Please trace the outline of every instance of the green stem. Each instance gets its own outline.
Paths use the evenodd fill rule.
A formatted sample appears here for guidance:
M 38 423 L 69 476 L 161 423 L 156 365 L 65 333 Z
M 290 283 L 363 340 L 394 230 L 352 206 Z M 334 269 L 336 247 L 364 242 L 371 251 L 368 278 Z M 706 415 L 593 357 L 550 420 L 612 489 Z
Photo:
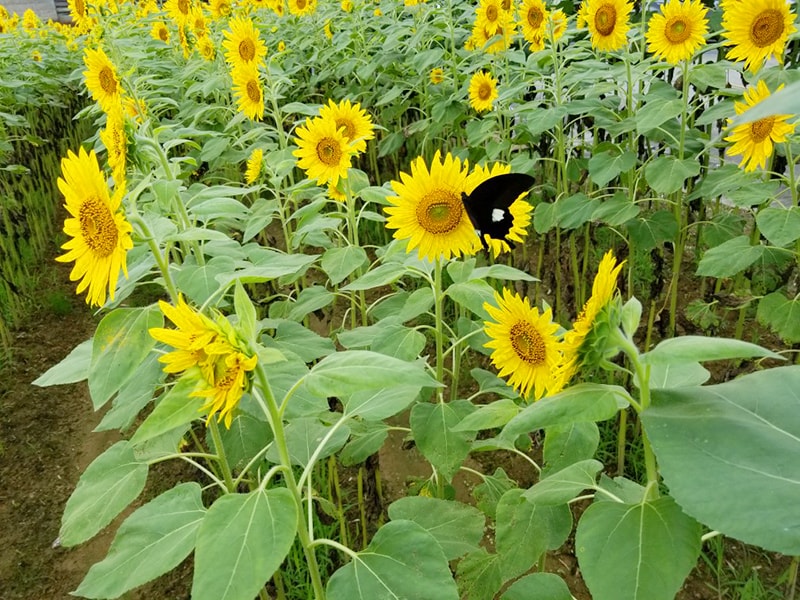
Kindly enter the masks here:
M 800 563 L 800 556 L 793 556 L 789 571 L 789 576 L 787 584 L 787 600 L 794 600 L 798 575 L 798 566 Z
M 131 222 L 136 224 L 140 229 L 143 238 L 149 246 L 163 279 L 172 303 L 177 304 L 179 293 L 171 276 L 166 251 L 163 256 L 148 225 L 137 213 L 131 217 Z
M 627 409 L 621 409 L 619 416 L 619 420 L 617 444 L 617 476 L 621 477 L 624 475 L 625 461 L 626 434 L 627 430 Z
M 441 258 L 437 256 L 435 262 L 433 288 L 434 302 L 436 361 L 436 378 L 438 382 L 444 384 L 444 355 L 443 348 L 444 344 L 443 319 L 443 299 L 444 301 L 442 286 L 442 263 Z M 444 403 L 444 395 L 441 387 L 437 393 L 440 402 Z
M 218 424 L 216 419 L 212 417 L 208 419 L 207 427 L 211 434 L 216 451 L 219 458 L 219 462 L 222 472 L 226 487 L 229 493 L 233 493 L 236 489 L 234 483 L 230 466 L 224 448 L 220 434 Z

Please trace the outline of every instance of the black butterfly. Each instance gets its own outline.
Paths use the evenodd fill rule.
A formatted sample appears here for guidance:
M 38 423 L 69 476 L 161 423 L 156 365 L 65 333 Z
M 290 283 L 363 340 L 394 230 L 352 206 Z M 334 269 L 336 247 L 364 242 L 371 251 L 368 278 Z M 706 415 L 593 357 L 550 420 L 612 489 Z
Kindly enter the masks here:
M 508 243 L 506 238 L 513 224 L 513 218 L 508 208 L 521 194 L 533 186 L 535 179 L 530 175 L 519 173 L 511 173 L 494 176 L 484 181 L 469 194 L 462 192 L 462 200 L 468 216 L 481 240 L 484 248 L 488 250 L 488 245 L 484 237 L 485 234 L 494 239 L 504 240 Z

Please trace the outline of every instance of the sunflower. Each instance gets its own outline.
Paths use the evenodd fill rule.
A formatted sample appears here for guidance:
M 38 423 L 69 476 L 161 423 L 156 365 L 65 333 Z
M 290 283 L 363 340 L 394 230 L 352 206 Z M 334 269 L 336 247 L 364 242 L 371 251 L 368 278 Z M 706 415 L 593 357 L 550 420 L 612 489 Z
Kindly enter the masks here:
M 214 58 L 216 53 L 213 41 L 212 41 L 208 35 L 204 35 L 197 38 L 195 46 L 203 59 L 207 61 L 212 61 Z
M 342 191 L 338 185 L 335 186 L 329 183 L 327 191 L 329 197 L 335 201 L 340 202 L 346 202 L 348 196 Z
M 319 113 L 322 118 L 334 121 L 338 129 L 342 129 L 346 140 L 352 145 L 355 152 L 359 153 L 366 151 L 366 142 L 374 137 L 373 125 L 369 114 L 361 108 L 359 103 L 352 104 L 346 99 L 337 104 L 329 99 L 328 104 L 321 107 Z
M 340 6 L 343 11 L 348 13 L 352 12 L 353 8 L 353 4 L 352 0 L 341 0 Z
M 435 67 L 430 71 L 429 76 L 430 81 L 432 85 L 437 85 L 442 83 L 444 79 L 444 73 L 443 69 L 439 67 Z
M 222 43 L 225 50 L 226 61 L 233 67 L 254 65 L 259 66 L 264 64 L 267 51 L 265 43 L 261 38 L 258 31 L 250 18 L 234 17 L 229 22 L 229 30 L 225 30 L 223 34 L 225 39 Z
M 121 96 L 121 85 L 114 66 L 101 47 L 97 50 L 86 48 L 84 55 L 84 62 L 87 68 L 83 74 L 86 81 L 86 85 L 92 96 L 100 105 L 103 110 L 107 112 L 120 102 Z
M 256 148 L 252 152 L 247 161 L 245 178 L 246 184 L 252 184 L 257 180 L 260 174 L 263 161 L 263 150 L 260 148 Z
M 786 122 L 795 115 L 773 115 L 751 122 L 742 124 L 735 127 L 730 135 L 724 139 L 734 144 L 727 151 L 728 156 L 742 155 L 742 160 L 740 164 L 746 172 L 754 171 L 756 167 L 765 168 L 767 158 L 772 155 L 774 144 L 786 142 L 788 135 L 794 132 L 796 124 Z M 735 102 L 735 110 L 737 115 L 741 114 L 771 95 L 765 82 L 761 79 L 755 87 L 751 86 L 744 91 L 744 102 Z
M 492 110 L 493 102 L 498 98 L 497 81 L 490 74 L 483 71 L 479 71 L 472 76 L 469 86 L 469 92 L 470 104 L 476 112 L 483 112 Z
M 231 74 L 233 83 L 233 90 L 236 96 L 238 110 L 251 119 L 258 120 L 262 118 L 264 110 L 264 98 L 258 70 L 255 64 L 239 66 L 233 69 Z
M 790 12 L 789 5 L 785 0 L 753 0 L 748 2 L 741 2 L 726 4 L 722 22 L 725 45 L 734 46 L 727 52 L 727 58 L 735 60 L 745 60 L 745 69 L 750 69 L 755 72 L 772 56 L 782 65 L 785 46 L 789 36 L 797 31 L 794 22 L 796 15 Z
M 491 356 L 492 363 L 498 368 L 500 377 L 510 376 L 507 382 L 527 400 L 532 394 L 533 401 L 541 398 L 555 385 L 554 374 L 562 359 L 559 343 L 556 335 L 559 325 L 552 321 L 552 312 L 549 308 L 540 314 L 538 309 L 531 307 L 529 300 L 504 288 L 502 297 L 495 291 L 496 306 L 485 302 L 483 306 L 493 320 L 485 322 L 485 333 L 492 339 L 483 346 L 493 350 Z
M 220 19 L 227 18 L 232 12 L 231 0 L 210 0 L 209 5 L 210 12 L 215 19 Z
M 407 252 L 417 248 L 420 256 L 431 260 L 441 258 L 448 259 L 452 256 L 469 255 L 474 251 L 476 238 L 474 229 L 464 209 L 462 199 L 467 177 L 467 165 L 448 153 L 443 162 L 437 150 L 428 169 L 423 158 L 419 157 L 411 162 L 411 174 L 400 172 L 401 181 L 392 181 L 391 186 L 396 195 L 386 198 L 392 206 L 383 209 L 389 215 L 386 228 L 398 230 L 392 235 L 396 239 L 408 239 Z
M 560 9 L 558 9 L 549 13 L 548 17 L 547 27 L 554 43 L 558 42 L 563 37 L 566 32 L 567 26 L 567 15 Z
M 123 185 L 125 174 L 127 154 L 127 140 L 125 132 L 123 110 L 121 104 L 111 109 L 107 114 L 105 129 L 100 134 L 100 138 L 107 151 L 107 159 L 109 167 L 111 168 L 116 187 Z
M 192 4 L 191 0 L 167 0 L 164 4 L 164 10 L 173 21 L 180 26 L 185 24 L 188 22 L 192 8 Z
M 316 11 L 317 4 L 316 0 L 288 0 L 288 9 L 290 13 L 295 16 L 303 16 L 312 14 Z
M 150 34 L 153 39 L 159 40 L 165 43 L 165 44 L 169 44 L 170 38 L 170 33 L 165 23 L 161 21 L 158 21 L 153 24 Z
M 78 27 L 88 25 L 90 18 L 87 11 L 85 0 L 68 0 L 68 8 L 73 21 Z
M 591 35 L 591 41 L 593 48 L 603 51 L 611 51 L 619 49 L 626 45 L 629 26 L 629 15 L 632 9 L 632 3 L 625 0 L 586 0 L 586 16 L 587 26 Z
M 190 14 L 187 23 L 191 28 L 194 34 L 198 38 L 208 34 L 208 26 L 203 8 L 201 4 L 196 4 L 190 10 Z
M 690 59 L 705 43 L 705 36 L 708 31 L 706 15 L 707 9 L 702 4 L 700 0 L 670 0 L 661 6 L 661 12 L 652 16 L 648 24 L 646 35 L 649 51 L 669 63 L 674 64 Z
M 487 34 L 492 36 L 496 34 L 498 29 L 502 24 L 503 10 L 500 0 L 480 0 L 478 8 L 476 10 L 476 17 L 475 22 L 476 26 L 481 27 L 486 30 Z
M 62 177 L 58 179 L 58 186 L 65 199 L 65 207 L 71 216 L 65 220 L 64 231 L 71 239 L 61 246 L 68 252 L 55 258 L 61 262 L 76 262 L 70 274 L 70 281 L 81 280 L 75 292 L 79 294 L 88 288 L 87 302 L 94 306 L 102 306 L 106 300 L 106 288 L 112 301 L 120 268 L 127 279 L 126 253 L 133 246 L 130 234 L 132 229 L 120 209 L 124 186 L 115 186 L 115 192 L 112 198 L 94 151 L 88 153 L 81 147 L 77 156 L 71 150 L 61 163 Z
M 522 194 L 510 205 L 508 209 L 512 216 L 512 226 L 506 237 L 513 242 L 522 243 L 527 235 L 527 231 L 530 224 L 533 207 L 522 198 L 528 193 L 527 191 Z M 510 173 L 512 167 L 500 163 L 496 163 L 490 167 L 475 166 L 466 179 L 464 191 L 469 195 L 481 182 L 498 175 Z M 502 253 L 511 251 L 511 245 L 506 241 L 493 238 L 486 235 L 485 240 L 495 258 Z M 482 246 L 480 240 L 476 240 L 473 251 L 477 252 Z
M 346 137 L 343 128 L 338 126 L 334 120 L 318 117 L 305 120 L 304 125 L 297 128 L 295 141 L 298 147 L 292 154 L 298 158 L 298 166 L 306 172 L 306 176 L 311 179 L 316 179 L 319 185 L 329 184 L 337 186 L 339 179 L 347 179 L 347 170 L 351 165 L 351 159 L 355 151 L 353 146 Z
M 617 263 L 612 251 L 608 251 L 601 260 L 592 287 L 592 295 L 584 305 L 576 320 L 573 324 L 573 328 L 565 333 L 562 340 L 563 356 L 562 363 L 556 374 L 557 386 L 563 387 L 574 374 L 581 361 L 582 345 L 591 332 L 601 312 L 609 304 L 617 290 L 617 277 L 625 262 Z
M 500 16 L 499 23 L 495 32 L 491 33 L 484 27 L 476 23 L 473 27 L 471 37 L 465 42 L 465 47 L 470 50 L 477 49 L 482 49 L 491 54 L 500 52 L 509 48 L 516 32 L 516 23 L 510 11 L 501 11 Z
M 521 25 L 522 34 L 526 41 L 533 44 L 537 39 L 541 40 L 544 34 L 549 15 L 543 0 L 524 0 L 518 9 Z
M 219 413 L 218 421 L 224 420 L 225 426 L 229 429 L 232 422 L 232 411 L 238 404 L 247 385 L 246 373 L 254 370 L 258 362 L 257 354 L 249 357 L 242 353 L 233 351 L 225 354 L 223 358 L 216 360 L 214 364 L 215 368 L 214 386 L 192 392 L 191 396 L 209 399 L 200 409 L 209 413 L 209 420 L 214 413 Z

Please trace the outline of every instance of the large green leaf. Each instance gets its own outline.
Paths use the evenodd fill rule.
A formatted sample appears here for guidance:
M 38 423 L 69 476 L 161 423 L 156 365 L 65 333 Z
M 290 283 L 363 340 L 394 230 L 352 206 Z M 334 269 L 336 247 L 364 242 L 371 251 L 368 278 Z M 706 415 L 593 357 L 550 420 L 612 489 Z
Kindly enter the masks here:
M 86 598 L 114 598 L 167 572 L 177 566 L 194 549 L 196 532 L 206 513 L 201 497 L 201 488 L 199 484 L 193 482 L 179 484 L 138 509 L 124 521 L 117 532 L 107 555 L 102 561 L 93 565 L 74 594 Z
M 498 555 L 489 553 L 482 548 L 468 555 L 458 562 L 457 570 L 458 578 L 458 588 L 461 598 L 472 600 L 493 600 L 496 594 L 501 588 L 504 582 L 501 572 L 501 561 Z
M 354 350 L 335 353 L 327 356 L 314 366 L 305 379 L 306 386 L 313 393 L 324 397 L 345 395 L 365 390 L 389 388 L 399 385 L 411 387 L 442 387 L 421 366 L 382 354 L 369 351 Z
M 182 376 L 158 402 L 153 410 L 139 427 L 129 442 L 133 445 L 137 445 L 190 422 L 204 415 L 206 411 L 199 411 L 204 404 L 202 399 L 190 396 L 199 383 L 197 379 Z
M 477 431 L 502 427 L 506 425 L 512 418 L 518 414 L 520 410 L 517 404 L 512 399 L 504 398 L 499 400 L 480 406 L 473 412 L 463 419 L 458 425 L 453 428 L 453 431 Z
M 419 450 L 447 481 L 451 481 L 470 451 L 470 442 L 474 434 L 470 432 L 456 431 L 452 429 L 475 408 L 467 400 L 447 403 L 418 403 L 412 407 L 410 418 L 410 426 Z
M 120 441 L 109 448 L 92 462 L 82 474 L 74 491 L 66 503 L 59 536 L 61 545 L 66 546 L 73 546 L 89 539 L 101 530 L 139 495 L 147 479 L 148 465 L 137 460 L 134 456 L 132 445 L 127 441 Z
M 405 519 L 419 524 L 436 539 L 448 560 L 453 560 L 477 549 L 484 533 L 485 517 L 481 511 L 471 506 L 459 502 L 421 496 L 409 496 L 395 501 L 388 508 L 389 517 L 393 520 Z
M 90 367 L 92 351 L 92 339 L 83 342 L 76 347 L 62 360 L 32 382 L 33 385 L 44 387 L 55 385 L 74 383 L 85 380 L 88 376 Z
M 245 494 L 229 494 L 220 498 L 210 507 L 197 533 L 194 575 L 191 595 L 194 600 L 252 600 L 283 561 L 295 539 L 298 514 L 295 502 L 290 492 L 285 487 L 266 490 L 260 490 Z
M 636 155 L 628 150 L 622 152 L 616 148 L 606 151 L 593 153 L 588 163 L 588 168 L 589 174 L 593 182 L 599 187 L 603 187 L 622 172 L 627 171 L 635 166 L 636 162 Z
M 800 343 L 800 297 L 788 298 L 779 290 L 766 296 L 759 301 L 757 316 L 759 322 L 768 326 L 785 340 L 791 343 Z
M 286 443 L 292 464 L 306 466 L 324 441 L 324 446 L 320 451 L 315 460 L 327 457 L 338 451 L 346 443 L 350 433 L 348 426 L 340 424 L 333 431 L 334 425 L 326 425 L 322 423 L 315 417 L 300 417 L 290 421 L 285 429 Z M 280 463 L 280 457 L 277 447 L 273 445 L 266 454 L 267 459 L 274 463 Z
M 504 579 L 510 579 L 530 570 L 548 548 L 551 531 L 550 523 L 552 510 L 548 507 L 534 504 L 525 500 L 522 489 L 512 489 L 505 493 L 500 500 L 496 509 L 496 547 L 500 562 L 500 568 Z
M 615 502 L 595 502 L 583 514 L 577 527 L 575 545 L 581 572 L 594 600 L 673 600 L 684 580 L 696 563 L 701 545 L 701 526 L 684 514 L 672 498 L 663 497 L 656 500 L 632 505 Z
M 365 290 L 386 285 L 392 283 L 398 279 L 407 271 L 403 265 L 396 263 L 385 263 L 368 271 L 366 274 L 360 277 L 353 282 L 341 288 L 344 291 L 354 291 Z
M 597 450 L 600 438 L 598 426 L 594 421 L 578 421 L 573 423 L 550 426 L 545 430 L 544 455 L 545 467 L 542 472 L 542 477 L 554 473 L 576 462 L 592 458 Z
M 731 277 L 743 271 L 758 260 L 763 255 L 764 247 L 759 245 L 752 246 L 748 236 L 741 235 L 708 250 L 703 256 L 697 268 L 697 275 L 721 278 Z
M 572 600 L 572 596 L 566 584 L 562 578 L 553 573 L 534 573 L 525 576 L 513 583 L 500 598 L 500 600 Z
M 483 307 L 484 303 L 495 304 L 494 296 L 495 292 L 493 288 L 484 280 L 475 279 L 462 283 L 454 284 L 448 287 L 446 294 L 453 299 L 453 301 L 467 309 L 477 316 L 482 319 L 489 319 L 489 315 Z
M 166 375 L 163 371 L 163 364 L 158 361 L 159 354 L 153 351 L 141 364 L 128 381 L 121 388 L 113 400 L 111 409 L 105 412 L 103 418 L 94 431 L 102 431 L 112 429 L 127 430 L 134 422 L 139 413 L 153 398 L 155 391 L 163 381 Z
M 379 421 L 399 413 L 409 406 L 417 397 L 419 393 L 419 388 L 399 385 L 395 387 L 376 390 L 366 390 L 341 398 L 344 405 L 344 413 L 351 417 L 358 416 L 365 419 Z
M 345 279 L 345 278 L 367 262 L 367 256 L 365 251 L 360 246 L 347 246 L 342 248 L 337 247 L 328 249 L 323 255 L 321 261 L 321 266 L 330 279 L 331 284 L 336 285 Z
M 780 208 L 768 207 L 758 212 L 756 219 L 759 229 L 769 242 L 776 246 L 785 246 L 800 238 L 800 207 L 796 206 L 792 207 Z
M 697 336 L 683 336 L 676 338 L 672 338 L 662 341 L 651 351 L 642 356 L 642 361 L 647 364 L 680 364 L 684 363 L 759 357 L 782 359 L 780 355 L 755 344 L 735 339 Z
M 676 156 L 665 155 L 656 158 L 648 164 L 645 170 L 645 178 L 654 191 L 660 194 L 671 194 L 684 188 L 686 179 L 699 175 L 701 163 L 695 159 L 687 159 L 679 160 Z
M 796 509 L 800 482 L 800 365 L 757 372 L 726 383 L 712 386 L 653 391 L 653 403 L 642 415 L 642 421 L 657 457 L 660 468 L 670 492 L 686 512 L 708 526 L 745 542 L 790 555 L 800 554 L 800 512 Z
M 661 209 L 661 211 L 641 213 L 636 219 L 629 220 L 625 225 L 631 240 L 640 251 L 646 251 L 658 247 L 665 242 L 675 241 L 678 230 L 678 224 L 672 212 Z
M 130 377 L 146 357 L 155 344 L 155 339 L 150 336 L 149 329 L 163 326 L 163 315 L 156 306 L 141 308 L 119 308 L 106 315 L 99 324 L 93 339 L 92 358 L 88 379 L 90 392 L 95 410 L 103 406 L 120 388 Z
M 597 474 L 603 469 L 602 463 L 593 459 L 587 459 L 568 466 L 543 478 L 524 493 L 528 501 L 544 505 L 551 505 L 564 504 L 571 500 L 585 489 L 595 486 Z
M 233 418 L 230 428 L 220 428 L 220 435 L 227 459 L 231 466 L 241 468 L 273 440 L 272 429 L 267 422 L 259 419 L 245 412 L 241 412 Z M 209 447 L 213 447 L 213 436 L 207 435 Z
M 397 600 L 401 598 L 412 598 L 416 600 L 458 600 L 458 592 L 450 571 L 447 559 L 435 537 L 418 524 L 407 520 L 396 520 L 388 523 L 379 529 L 367 548 L 358 554 L 347 564 L 336 571 L 327 583 L 327 600 Z

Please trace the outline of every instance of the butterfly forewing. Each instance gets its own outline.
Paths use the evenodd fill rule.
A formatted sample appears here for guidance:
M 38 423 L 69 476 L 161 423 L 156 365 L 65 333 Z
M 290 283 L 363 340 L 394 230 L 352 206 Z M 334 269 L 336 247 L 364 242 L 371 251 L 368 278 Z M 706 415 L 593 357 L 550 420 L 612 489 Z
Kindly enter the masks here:
M 531 188 L 535 180 L 532 176 L 520 173 L 510 173 L 492 177 L 482 182 L 469 194 L 463 194 L 462 198 L 466 211 L 484 246 L 486 243 L 483 236 L 487 235 L 491 238 L 503 240 L 508 235 L 513 223 L 513 218 L 508 208 L 521 194 Z

